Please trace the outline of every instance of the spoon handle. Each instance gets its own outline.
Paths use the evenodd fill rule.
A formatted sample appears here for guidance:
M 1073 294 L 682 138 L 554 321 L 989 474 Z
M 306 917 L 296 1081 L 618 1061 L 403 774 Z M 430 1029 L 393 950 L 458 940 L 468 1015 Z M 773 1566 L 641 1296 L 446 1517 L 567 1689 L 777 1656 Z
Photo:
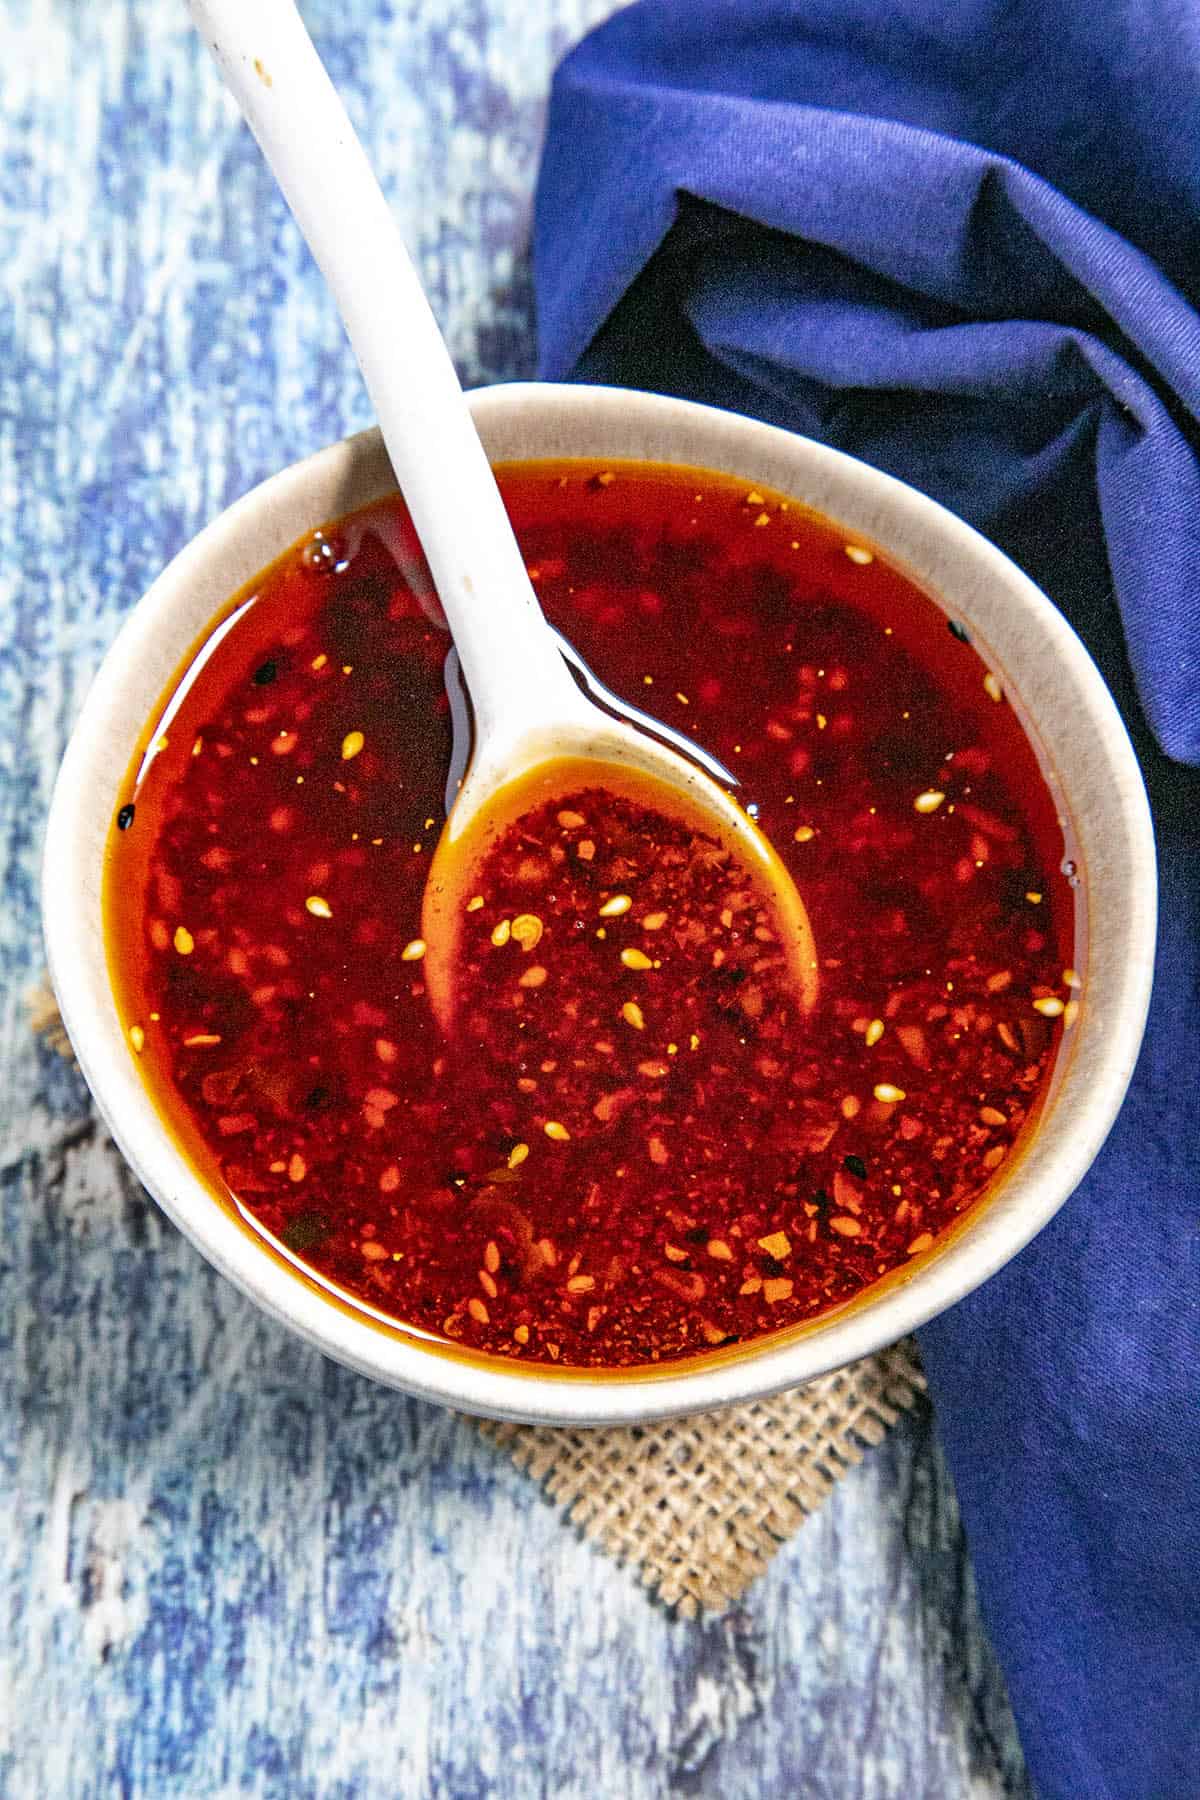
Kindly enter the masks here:
M 261 148 L 338 305 L 381 427 L 393 469 L 415 525 L 461 659 L 475 712 L 477 739 L 508 736 L 533 717 L 574 715 L 580 698 L 543 617 L 450 356 L 390 209 L 342 104 L 292 0 L 188 0 L 190 13 Z

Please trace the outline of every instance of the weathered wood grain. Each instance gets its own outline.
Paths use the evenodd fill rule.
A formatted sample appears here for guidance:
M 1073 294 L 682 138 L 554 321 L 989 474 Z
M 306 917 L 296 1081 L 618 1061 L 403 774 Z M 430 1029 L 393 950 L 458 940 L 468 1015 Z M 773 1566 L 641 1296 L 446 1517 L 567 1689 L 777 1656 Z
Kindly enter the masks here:
M 903 1422 L 786 1549 L 736 1615 L 682 1623 L 650 1605 L 626 1574 L 580 1543 L 505 1456 L 467 1424 L 369 1385 L 297 1345 L 213 1275 L 149 1204 L 96 1126 L 80 1078 L 31 1037 L 20 997 L 41 966 L 36 907 L 37 851 L 54 768 L 87 681 L 120 618 L 168 556 L 218 508 L 278 466 L 367 421 L 367 405 L 329 304 L 247 136 L 237 125 L 174 0 L 6 0 L 0 8 L 0 481 L 5 536 L 0 564 L 0 1317 L 0 1791 L 10 1799 L 197 1796 L 542 1796 L 641 1800 L 666 1794 L 883 1800 L 1026 1793 L 1010 1717 L 978 1623 L 953 1501 L 925 1411 Z M 408 232 L 463 371 L 475 381 L 528 373 L 533 359 L 525 234 L 544 94 L 554 54 L 608 7 L 601 0 L 326 0 L 305 9 Z

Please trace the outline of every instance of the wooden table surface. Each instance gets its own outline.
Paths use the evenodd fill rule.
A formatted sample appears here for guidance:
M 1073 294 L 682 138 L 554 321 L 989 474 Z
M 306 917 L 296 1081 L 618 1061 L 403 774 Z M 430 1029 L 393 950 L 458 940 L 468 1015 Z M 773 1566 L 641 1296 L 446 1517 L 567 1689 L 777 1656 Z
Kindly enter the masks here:
M 216 1277 L 152 1206 L 105 1139 L 78 1074 L 32 1037 L 22 996 L 41 971 L 36 868 L 53 773 L 90 676 L 123 615 L 169 556 L 220 508 L 270 472 L 370 418 L 339 324 L 265 170 L 192 38 L 180 0 L 2 0 L 0 7 L 0 469 L 7 550 L 0 558 L 0 1409 L 0 1792 L 9 1800 L 102 1796 L 473 1797 L 640 1800 L 666 1794 L 888 1800 L 1029 1793 L 1002 1684 L 979 1625 L 957 1515 L 926 1409 L 905 1420 L 791 1543 L 732 1615 L 675 1621 L 572 1530 L 472 1424 L 366 1383 L 292 1340 Z M 312 0 L 304 9 L 407 232 L 465 378 L 481 383 L 532 372 L 528 218 L 544 99 L 555 56 L 610 7 L 602 0 Z

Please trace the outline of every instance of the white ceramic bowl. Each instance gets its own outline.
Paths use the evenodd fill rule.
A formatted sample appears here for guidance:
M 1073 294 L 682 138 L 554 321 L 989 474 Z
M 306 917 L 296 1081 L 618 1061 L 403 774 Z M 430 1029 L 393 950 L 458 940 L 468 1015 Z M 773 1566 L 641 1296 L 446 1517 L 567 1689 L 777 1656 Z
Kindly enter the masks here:
M 52 977 L 79 1062 L 121 1151 L 166 1212 L 211 1262 L 273 1316 L 337 1360 L 386 1383 L 472 1412 L 549 1423 L 629 1422 L 710 1408 L 790 1387 L 888 1344 L 963 1297 L 1007 1262 L 1052 1216 L 1080 1181 L 1112 1125 L 1138 1052 L 1151 983 L 1155 921 L 1154 844 L 1141 777 L 1115 706 L 1084 648 L 1054 607 L 1018 569 L 974 531 L 922 495 L 852 459 L 776 428 L 693 404 L 626 391 L 570 386 L 516 385 L 479 391 L 471 405 L 493 460 L 579 456 L 642 459 L 707 467 L 781 490 L 886 550 L 969 630 L 1042 746 L 1057 779 L 1085 876 L 1087 985 L 1083 1005 L 1037 1129 L 985 1202 L 940 1248 L 835 1315 L 776 1341 L 666 1371 L 596 1376 L 471 1359 L 430 1347 L 344 1307 L 276 1256 L 209 1191 L 175 1147 L 141 1082 L 114 1004 L 106 967 L 100 912 L 106 834 L 137 736 L 186 652 L 229 596 L 309 529 L 372 501 L 395 485 L 377 433 L 369 432 L 330 447 L 263 483 L 214 522 L 177 556 L 130 615 L 98 674 L 66 753 L 52 805 L 44 863 L 44 920 Z

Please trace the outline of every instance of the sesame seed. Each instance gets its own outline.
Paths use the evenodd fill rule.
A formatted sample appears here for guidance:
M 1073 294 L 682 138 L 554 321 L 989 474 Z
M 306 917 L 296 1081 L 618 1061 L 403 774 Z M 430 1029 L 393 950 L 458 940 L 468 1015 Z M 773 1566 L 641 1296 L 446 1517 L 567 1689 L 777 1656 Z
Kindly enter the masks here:
M 185 956 L 190 955 L 194 949 L 194 940 L 191 933 L 181 924 L 175 930 L 173 939 L 174 947 L 179 954 Z
M 1065 1010 L 1064 1002 L 1056 996 L 1046 996 L 1038 998 L 1033 1001 L 1034 1009 L 1047 1018 L 1053 1018 L 1061 1016 Z
M 653 961 L 640 950 L 634 947 L 629 947 L 622 950 L 620 959 L 623 965 L 632 970 L 644 971 L 653 968 Z
M 565 1142 L 570 1140 L 570 1131 L 558 1121 L 547 1121 L 543 1128 L 546 1136 L 555 1142 Z
M 507 1162 L 509 1169 L 516 1169 L 527 1159 L 530 1153 L 530 1149 L 528 1143 L 520 1142 L 513 1147 L 508 1156 Z
M 994 702 L 999 703 L 1003 698 L 1003 688 L 997 676 L 989 671 L 985 676 L 983 684 L 985 691 Z
M 868 1047 L 873 1047 L 883 1037 L 885 1029 L 884 1022 L 878 1018 L 873 1018 L 867 1026 L 865 1034 L 865 1042 Z
M 927 790 L 916 797 L 913 803 L 915 810 L 922 814 L 930 814 L 936 811 L 943 803 L 945 799 L 944 792 L 933 790 Z
M 318 895 L 311 895 L 306 898 L 305 905 L 308 912 L 313 916 L 324 919 L 332 919 L 332 911 L 327 900 Z
M 426 952 L 427 946 L 425 940 L 417 938 L 408 942 L 401 953 L 403 961 L 410 962 L 422 959 Z
M 809 825 L 802 825 L 795 830 L 794 835 L 794 841 L 801 843 L 805 843 L 811 841 L 816 835 L 814 828 Z
M 861 1235 L 862 1229 L 861 1223 L 855 1218 L 849 1215 L 839 1215 L 831 1218 L 829 1222 L 830 1228 L 842 1236 L 852 1238 Z
M 602 904 L 599 909 L 599 916 L 606 918 L 618 917 L 629 911 L 632 905 L 632 899 L 627 894 L 616 894 Z
M 524 989 L 536 989 L 543 985 L 548 977 L 548 970 L 542 965 L 532 965 L 521 974 L 518 981 L 518 986 Z
M 477 1297 L 473 1297 L 468 1301 L 467 1309 L 471 1317 L 478 1323 L 486 1325 L 490 1322 L 490 1316 L 485 1303 Z
M 358 730 L 353 730 L 344 737 L 341 749 L 342 761 L 349 761 L 356 757 L 364 747 L 364 734 Z
M 135 1024 L 129 1028 L 129 1038 L 135 1053 L 141 1054 L 145 1041 L 145 1034 L 143 1029 L 139 1024 Z
M 504 919 L 495 926 L 491 934 L 491 941 L 494 947 L 503 947 L 509 942 L 511 935 L 511 923 L 508 919 Z
M 469 900 L 466 907 L 466 912 L 474 912 L 481 909 L 485 903 L 482 895 L 476 895 Z
M 1069 988 L 1076 990 L 1082 988 L 1082 981 L 1078 972 L 1073 968 L 1068 968 L 1063 971 L 1063 983 Z
M 873 552 L 866 548 L 855 544 L 845 544 L 844 549 L 846 555 L 852 562 L 864 566 L 873 562 L 874 558 Z
M 655 931 L 661 929 L 666 924 L 668 916 L 667 911 L 656 911 L 643 916 L 641 922 L 641 929 L 648 931 Z
M 510 930 L 512 939 L 519 943 L 524 951 L 531 951 L 542 938 L 544 930 L 543 923 L 539 917 L 530 913 L 524 913 L 516 916 L 512 921 Z
M 891 1083 L 882 1082 L 875 1085 L 873 1090 L 874 1098 L 882 1104 L 898 1104 L 906 1098 L 906 1091 Z

